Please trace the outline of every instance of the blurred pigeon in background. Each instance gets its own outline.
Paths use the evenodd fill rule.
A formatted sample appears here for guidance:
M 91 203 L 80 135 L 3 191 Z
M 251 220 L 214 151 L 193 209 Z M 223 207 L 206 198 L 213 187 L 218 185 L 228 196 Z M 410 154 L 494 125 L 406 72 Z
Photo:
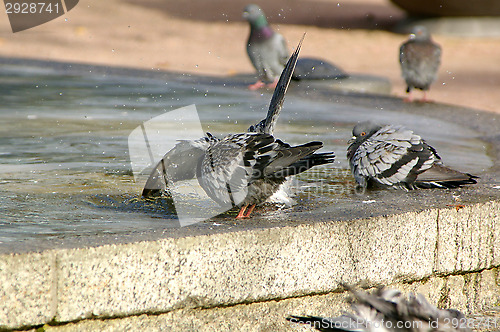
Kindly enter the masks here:
M 258 75 L 258 81 L 254 84 L 250 85 L 248 89 L 255 90 L 267 85 L 263 82 L 269 82 L 268 87 L 274 88 L 278 81 L 279 76 L 283 69 L 288 59 L 288 51 L 286 42 L 282 35 L 272 30 L 268 23 L 265 15 L 261 8 L 254 4 L 248 4 L 243 11 L 243 17 L 250 23 L 250 33 L 247 44 L 247 53 Z
M 286 318 L 288 321 L 306 325 L 321 331 L 379 332 L 411 331 L 420 332 L 470 332 L 465 316 L 460 312 L 454 309 L 439 309 L 429 303 L 423 295 L 410 293 L 408 298 L 404 297 L 398 289 L 378 289 L 373 295 L 363 291 L 357 291 L 347 287 L 354 297 L 355 303 L 350 304 L 354 313 L 347 313 L 335 318 L 326 318 L 311 316 L 291 316 Z
M 451 169 L 443 165 L 440 157 L 434 148 L 429 145 L 419 136 L 412 131 L 401 126 L 388 125 L 383 126 L 370 122 L 363 122 L 356 125 L 353 130 L 353 136 L 349 143 L 347 155 L 354 178 L 360 187 L 365 188 L 374 184 L 398 187 L 407 189 L 424 188 L 455 188 L 465 184 L 474 184 L 477 177 Z
M 402 75 L 406 82 L 409 95 L 406 101 L 412 101 L 411 94 L 413 88 L 419 89 L 424 91 L 424 96 L 422 101 L 426 101 L 426 91 L 429 90 L 430 86 L 436 79 L 441 60 L 441 47 L 432 41 L 430 34 L 424 26 L 415 26 L 408 41 L 402 44 L 400 48 L 400 62 L 402 71 Z

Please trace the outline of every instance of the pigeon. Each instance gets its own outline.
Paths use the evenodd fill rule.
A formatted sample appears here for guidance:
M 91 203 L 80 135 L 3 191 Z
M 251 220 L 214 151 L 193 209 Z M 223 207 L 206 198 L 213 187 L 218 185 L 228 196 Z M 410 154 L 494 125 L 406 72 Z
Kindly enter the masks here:
M 264 82 L 271 82 L 268 87 L 274 88 L 278 82 L 278 78 L 284 67 L 288 59 L 289 55 L 286 42 L 282 35 L 274 31 L 269 25 L 262 9 L 258 6 L 254 4 L 249 4 L 244 8 L 243 17 L 250 23 L 250 32 L 247 43 L 247 53 L 258 75 L 258 82 L 249 86 L 249 90 L 256 90 L 266 85 Z
M 372 185 L 379 185 L 403 188 L 409 190 L 419 188 L 455 188 L 465 184 L 474 184 L 476 176 L 451 169 L 443 165 L 441 158 L 433 147 L 429 145 L 419 136 L 412 131 L 402 126 L 388 125 L 383 126 L 370 122 L 363 122 L 356 125 L 353 129 L 353 136 L 349 143 L 347 154 L 351 170 L 359 187 L 366 188 Z
M 410 94 L 405 101 L 411 101 L 411 95 L 412 89 L 419 89 L 424 91 L 423 102 L 427 101 L 426 93 L 430 86 L 436 79 L 441 60 L 441 47 L 432 41 L 430 34 L 424 26 L 415 26 L 409 39 L 401 45 L 399 57 L 402 71 L 402 75 L 406 82 L 407 86 L 406 92 Z
M 221 205 L 229 204 L 242 207 L 236 218 L 249 218 L 256 205 L 263 202 L 273 195 L 285 181 L 287 177 L 301 173 L 312 167 L 334 162 L 334 153 L 314 153 L 323 146 L 323 142 L 315 141 L 296 146 L 292 146 L 274 137 L 273 132 L 297 60 L 302 40 L 285 67 L 275 89 L 266 119 L 250 127 L 246 133 L 228 135 L 208 148 L 198 167 L 197 172 L 198 181 L 209 197 Z
M 351 304 L 354 313 L 347 313 L 335 318 L 325 318 L 313 316 L 290 316 L 285 319 L 294 323 L 304 324 L 324 332 L 332 331 L 367 332 L 393 332 L 397 331 L 432 332 L 468 332 L 472 331 L 468 326 L 466 318 L 460 311 L 453 309 L 439 309 L 428 302 L 423 295 L 410 293 L 407 299 L 398 289 L 386 289 L 380 288 L 373 294 L 348 288 L 353 295 L 356 302 Z
M 334 152 L 314 153 L 323 146 L 323 142 L 315 141 L 296 146 L 292 146 L 274 137 L 273 133 L 298 56 L 303 38 L 290 58 L 285 67 L 275 89 L 266 118 L 248 128 L 247 133 L 231 134 L 219 139 L 209 133 L 204 137 L 197 140 L 179 142 L 158 164 L 148 179 L 143 192 L 144 197 L 158 196 L 167 187 L 168 179 L 167 174 L 176 180 L 190 179 L 196 176 L 200 185 L 211 199 L 223 206 L 231 205 L 241 207 L 236 219 L 249 218 L 256 205 L 263 202 L 275 193 L 288 177 L 301 173 L 314 166 L 332 163 L 334 159 Z

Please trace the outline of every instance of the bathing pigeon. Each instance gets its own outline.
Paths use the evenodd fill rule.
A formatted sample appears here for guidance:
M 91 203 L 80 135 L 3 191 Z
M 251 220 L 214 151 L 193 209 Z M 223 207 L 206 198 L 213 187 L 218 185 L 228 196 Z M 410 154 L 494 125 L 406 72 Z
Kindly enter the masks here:
M 407 299 L 398 289 L 378 289 L 373 295 L 363 291 L 357 291 L 347 287 L 353 295 L 356 302 L 351 305 L 354 313 L 347 313 L 335 318 L 326 318 L 311 316 L 290 316 L 286 318 L 290 322 L 302 324 L 312 327 L 319 331 L 331 331 L 370 332 L 374 331 L 385 332 L 405 331 L 426 332 L 470 332 L 465 316 L 456 309 L 439 309 L 429 303 L 423 295 L 410 293 Z
M 248 89 L 255 90 L 266 85 L 264 82 L 271 82 L 268 86 L 274 88 L 283 69 L 288 59 L 288 51 L 285 39 L 282 35 L 274 31 L 269 25 L 262 9 L 253 3 L 244 7 L 243 16 L 250 24 L 250 34 L 247 43 L 247 53 L 258 75 L 258 81 L 254 84 L 250 85 Z
M 167 174 L 176 180 L 189 179 L 196 175 L 199 183 L 209 197 L 222 206 L 232 205 L 242 207 L 236 218 L 248 218 L 252 212 L 256 204 L 263 202 L 277 191 L 287 177 L 301 173 L 312 167 L 333 162 L 334 158 L 333 152 L 321 153 L 314 153 L 323 146 L 322 142 L 315 141 L 296 146 L 292 146 L 274 137 L 273 131 L 283 104 L 284 98 L 294 70 L 302 42 L 302 40 L 286 65 L 274 91 L 266 118 L 259 122 L 249 127 L 246 133 L 228 134 L 220 140 L 207 132 L 207 136 L 193 141 L 181 141 L 160 161 L 150 176 L 143 191 L 145 197 L 156 196 L 167 188 L 168 179 Z
M 297 60 L 302 40 L 284 68 L 272 98 L 266 119 L 250 127 L 246 133 L 228 135 L 219 141 L 210 145 L 198 165 L 197 172 L 198 181 L 209 197 L 221 205 L 229 204 L 242 207 L 236 218 L 248 218 L 257 204 L 261 203 L 274 194 L 285 181 L 287 177 L 301 173 L 312 167 L 333 162 L 334 158 L 334 153 L 314 153 L 323 146 L 322 142 L 315 141 L 296 146 L 292 146 L 276 138 L 272 134 Z
M 435 149 L 429 145 L 419 136 L 412 131 L 401 126 L 388 125 L 383 126 L 370 122 L 363 122 L 356 125 L 353 130 L 353 136 L 349 143 L 347 155 L 354 178 L 360 187 L 365 188 L 372 184 L 399 187 L 408 189 L 423 188 L 455 188 L 465 184 L 476 184 L 475 176 L 445 167 Z
M 429 90 L 430 86 L 436 79 L 441 60 L 441 47 L 432 41 L 430 34 L 424 26 L 415 26 L 409 40 L 402 44 L 400 48 L 400 62 L 402 71 L 402 75 L 406 82 L 408 96 L 407 101 L 411 101 L 411 92 L 414 88 L 419 89 L 424 91 L 424 96 L 422 101 L 426 101 L 426 91 Z

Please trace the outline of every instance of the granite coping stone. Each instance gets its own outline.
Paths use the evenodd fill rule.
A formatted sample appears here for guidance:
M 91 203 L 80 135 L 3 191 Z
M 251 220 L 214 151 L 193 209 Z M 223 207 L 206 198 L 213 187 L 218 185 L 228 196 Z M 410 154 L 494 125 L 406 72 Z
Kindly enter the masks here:
M 435 209 L 357 220 L 323 222 L 304 225 L 243 231 L 122 244 L 111 244 L 97 247 L 49 250 L 39 253 L 9 254 L 0 256 L 0 276 L 4 305 L 0 311 L 0 327 L 9 329 L 40 325 L 52 322 L 63 323 L 87 319 L 135 316 L 150 313 L 164 313 L 177 310 L 222 307 L 338 292 L 342 289 L 340 283 L 356 284 L 368 287 L 398 283 L 411 283 L 432 277 L 460 275 L 494 269 L 500 266 L 500 201 L 490 201 L 460 208 Z

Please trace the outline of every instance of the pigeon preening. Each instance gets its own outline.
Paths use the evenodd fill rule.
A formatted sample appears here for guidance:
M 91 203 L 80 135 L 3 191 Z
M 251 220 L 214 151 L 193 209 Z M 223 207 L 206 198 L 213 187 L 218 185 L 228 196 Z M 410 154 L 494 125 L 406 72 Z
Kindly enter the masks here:
M 426 93 L 430 86 L 436 79 L 441 60 L 441 46 L 432 41 L 429 31 L 423 26 L 415 26 L 409 39 L 401 45 L 399 57 L 402 71 L 402 75 L 406 82 L 408 96 L 407 101 L 412 101 L 411 95 L 413 88 L 423 90 L 424 94 L 422 101 L 427 101 Z
M 250 85 L 248 89 L 255 90 L 265 86 L 268 82 L 268 87 L 274 88 L 283 69 L 288 59 L 288 50 L 286 42 L 283 36 L 272 29 L 268 23 L 265 15 L 261 8 L 253 3 L 244 7 L 243 16 L 250 24 L 250 32 L 247 43 L 247 53 L 258 75 L 258 81 L 254 84 Z
M 347 154 L 351 170 L 358 185 L 364 189 L 372 185 L 393 186 L 407 189 L 426 188 L 455 188 L 465 184 L 476 184 L 475 176 L 457 171 L 444 166 L 439 155 L 433 147 L 429 145 L 418 135 L 402 126 L 388 125 L 383 126 L 370 122 L 363 122 L 356 125 L 353 130 L 353 136 L 349 143 Z
M 454 309 L 439 309 L 428 302 L 423 295 L 410 293 L 408 297 L 403 296 L 399 290 L 393 289 L 379 289 L 373 294 L 348 288 L 353 295 L 355 301 L 351 305 L 353 312 L 344 314 L 335 318 L 325 318 L 313 316 L 291 316 L 286 318 L 289 322 L 303 324 L 324 332 L 336 331 L 363 332 L 394 332 L 398 331 L 429 332 L 467 332 L 472 331 L 468 326 L 468 322 L 462 313 Z
M 249 127 L 246 133 L 230 134 L 220 140 L 207 132 L 207 136 L 193 141 L 181 141 L 159 162 L 147 181 L 143 193 L 144 197 L 157 196 L 166 189 L 169 178 L 176 181 L 193 178 L 195 174 L 200 185 L 211 199 L 223 206 L 231 205 L 241 207 L 236 218 L 248 218 L 252 212 L 256 204 L 262 203 L 276 192 L 287 177 L 301 173 L 314 166 L 331 163 L 334 159 L 334 152 L 322 153 L 314 153 L 323 146 L 322 142 L 315 141 L 296 146 L 292 146 L 274 137 L 273 131 L 283 104 L 284 98 L 297 60 L 301 45 L 302 39 L 296 50 L 290 58 L 285 67 L 274 91 L 266 118 L 259 122 Z

